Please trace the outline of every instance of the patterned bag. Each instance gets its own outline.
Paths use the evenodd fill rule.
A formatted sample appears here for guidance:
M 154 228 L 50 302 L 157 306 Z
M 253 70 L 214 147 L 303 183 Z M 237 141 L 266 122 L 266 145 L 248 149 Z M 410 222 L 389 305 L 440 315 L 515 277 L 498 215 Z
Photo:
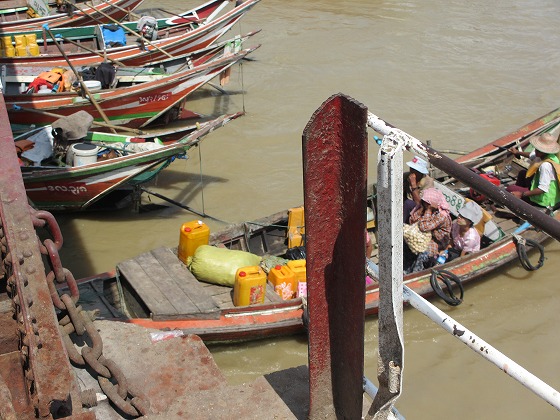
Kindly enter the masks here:
M 414 254 L 418 254 L 427 251 L 429 243 L 432 238 L 431 232 L 421 232 L 418 226 L 418 223 L 411 224 L 413 225 L 404 224 L 403 229 L 403 237 L 405 242 Z

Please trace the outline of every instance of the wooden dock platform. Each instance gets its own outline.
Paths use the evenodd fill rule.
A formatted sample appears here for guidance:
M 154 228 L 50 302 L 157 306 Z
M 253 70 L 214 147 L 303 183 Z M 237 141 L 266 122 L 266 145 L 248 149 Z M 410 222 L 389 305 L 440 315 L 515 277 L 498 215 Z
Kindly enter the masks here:
M 233 308 L 233 288 L 201 282 L 197 280 L 184 263 L 177 258 L 176 251 L 170 248 L 161 247 L 116 264 L 120 279 L 124 278 L 127 284 L 146 306 L 145 310 L 153 320 L 194 319 L 219 319 L 222 310 Z M 272 286 L 267 284 L 265 303 L 280 302 L 283 301 L 274 291 Z

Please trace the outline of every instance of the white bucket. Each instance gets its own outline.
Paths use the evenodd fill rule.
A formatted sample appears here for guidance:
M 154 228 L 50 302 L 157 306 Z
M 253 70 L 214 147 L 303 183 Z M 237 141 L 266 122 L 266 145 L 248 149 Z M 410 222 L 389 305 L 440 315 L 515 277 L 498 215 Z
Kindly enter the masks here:
M 101 82 L 96 80 L 88 80 L 83 82 L 85 86 L 86 86 L 88 90 L 93 91 L 101 90 Z
M 66 161 L 67 165 L 74 166 L 82 166 L 98 162 L 97 161 L 97 154 L 99 150 L 97 146 L 89 144 L 83 143 L 76 143 L 72 145 L 68 151 Z

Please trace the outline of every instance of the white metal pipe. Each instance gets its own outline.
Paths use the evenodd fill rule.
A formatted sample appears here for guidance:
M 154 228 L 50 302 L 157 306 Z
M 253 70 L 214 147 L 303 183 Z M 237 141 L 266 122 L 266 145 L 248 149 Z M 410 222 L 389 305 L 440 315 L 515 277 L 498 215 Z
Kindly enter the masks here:
M 367 377 L 363 377 L 363 387 L 364 391 L 370 398 L 374 399 L 376 394 L 377 394 L 378 389 Z M 392 409 L 392 413 L 396 419 L 401 420 L 405 420 L 405 418 L 394 406 Z
M 421 157 L 428 159 L 428 154 L 424 145 L 421 141 L 399 129 L 391 126 L 374 114 L 368 111 L 368 126 L 383 136 L 391 136 L 398 139 L 402 147 L 412 151 Z
M 406 286 L 404 286 L 403 293 L 405 301 L 409 302 L 416 309 L 438 324 L 445 330 L 461 341 L 478 354 L 494 364 L 500 369 L 550 404 L 558 410 L 560 410 L 560 393 L 556 390 L 493 347 L 445 313 L 430 303 Z

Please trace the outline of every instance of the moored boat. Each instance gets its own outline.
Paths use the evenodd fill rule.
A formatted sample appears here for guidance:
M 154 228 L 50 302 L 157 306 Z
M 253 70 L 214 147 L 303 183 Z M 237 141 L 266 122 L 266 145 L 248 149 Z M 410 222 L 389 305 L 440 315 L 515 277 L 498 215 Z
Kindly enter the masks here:
M 128 310 L 123 310 L 125 321 L 150 328 L 180 330 L 185 333 L 198 335 L 207 342 L 222 342 L 257 339 L 305 331 L 305 299 L 301 297 L 284 300 L 277 294 L 271 284 L 267 282 L 264 303 L 245 306 L 234 306 L 232 298 L 234 294 L 231 287 L 199 281 L 179 259 L 175 248 L 159 248 L 118 264 L 115 272 L 103 274 L 79 281 L 81 288 L 95 287 L 98 294 L 101 284 Z M 439 275 L 444 272 L 454 276 L 461 287 L 519 258 L 525 267 L 534 268 L 527 260 L 524 242 L 544 251 L 541 244 L 549 238 L 547 234 L 534 228 L 507 210 L 498 208 L 476 196 L 487 215 L 484 220 L 490 229 L 484 229 L 483 249 L 430 269 L 409 274 L 404 277 L 404 284 L 422 296 L 441 295 L 443 283 Z M 287 252 L 292 239 L 302 234 L 303 218 L 290 221 L 289 212 L 284 211 L 263 219 L 232 225 L 210 235 L 209 244 L 236 250 L 243 250 L 259 256 L 271 255 L 285 259 L 296 252 Z M 536 134 L 552 131 L 557 137 L 560 120 L 560 108 L 473 152 L 467 158 L 460 159 L 463 165 L 483 173 L 492 172 L 502 186 L 512 182 L 526 163 L 513 157 L 507 150 Z M 365 288 L 365 310 L 368 315 L 378 313 L 379 291 L 376 281 Z M 444 186 L 463 200 L 476 197 L 469 188 L 459 182 Z M 451 179 L 445 174 L 435 174 L 440 186 Z M 557 209 L 551 216 L 560 221 Z
M 112 18 L 119 21 L 127 17 L 136 8 L 142 4 L 143 0 L 105 0 L 95 2 L 95 4 L 90 6 L 84 5 L 82 11 L 66 9 L 66 5 L 61 2 L 61 6 L 67 10 L 62 10 L 60 5 L 52 5 L 42 4 L 42 10 L 35 10 L 26 3 L 13 4 L 9 7 L 3 4 L 0 25 L 0 34 L 7 31 L 28 30 L 37 30 L 42 24 L 47 24 L 53 27 L 61 27 L 87 25 L 91 25 L 101 23 L 110 23 Z
M 18 32 L 17 37 L 30 37 L 36 39 L 38 54 L 23 53 L 17 56 L 0 56 L 0 63 L 18 66 L 43 66 L 54 67 L 68 65 L 58 49 L 62 48 L 67 58 L 71 60 L 75 67 L 90 66 L 107 61 L 124 66 L 152 66 L 185 57 L 191 53 L 210 46 L 231 29 L 259 0 L 247 0 L 238 6 L 217 16 L 209 15 L 206 21 L 193 20 L 183 17 L 175 19 L 164 19 L 156 20 L 157 24 L 163 26 L 158 31 L 157 39 L 152 39 L 146 36 L 138 37 L 137 22 L 107 25 L 98 25 L 85 28 L 53 29 L 50 34 L 44 27 L 42 31 Z M 4 35 L 15 39 L 17 33 Z M 51 34 L 56 38 L 58 46 L 54 45 Z M 222 3 L 215 2 L 217 9 Z M 190 15 L 198 16 L 195 10 Z M 183 14 L 188 16 L 189 12 Z
M 224 55 L 223 48 L 204 55 L 196 67 L 179 70 L 174 73 L 156 75 L 155 72 L 142 71 L 127 80 L 127 86 L 90 91 L 91 98 L 75 90 L 52 93 L 47 88 L 46 93 L 20 94 L 4 94 L 11 125 L 25 125 L 31 122 L 36 125 L 48 125 L 60 117 L 70 115 L 81 110 L 90 114 L 98 121 L 135 128 L 144 127 L 165 116 L 169 122 L 180 115 L 188 95 L 226 70 L 255 50 L 259 46 Z M 140 84 L 145 73 L 149 78 Z M 131 69 L 124 69 L 124 73 L 129 73 Z
M 195 146 L 208 134 L 242 115 L 242 113 L 224 115 L 198 124 L 186 126 L 181 130 L 175 129 L 171 132 L 163 132 L 150 135 L 134 136 L 88 131 L 84 137 L 77 140 L 72 139 L 63 146 L 64 152 L 60 155 L 56 155 L 61 145 L 54 140 L 51 126 L 41 127 L 15 138 L 16 148 L 23 143 L 34 146 L 20 153 L 20 160 L 27 160 L 31 165 L 21 167 L 23 180 L 29 200 L 35 208 L 52 211 L 75 211 L 88 209 L 119 189 L 119 199 L 129 198 L 132 187 L 149 181 L 178 157 L 186 157 L 189 149 Z M 181 137 L 172 141 L 166 141 L 166 136 Z M 57 124 L 57 128 L 64 127 L 63 123 Z

